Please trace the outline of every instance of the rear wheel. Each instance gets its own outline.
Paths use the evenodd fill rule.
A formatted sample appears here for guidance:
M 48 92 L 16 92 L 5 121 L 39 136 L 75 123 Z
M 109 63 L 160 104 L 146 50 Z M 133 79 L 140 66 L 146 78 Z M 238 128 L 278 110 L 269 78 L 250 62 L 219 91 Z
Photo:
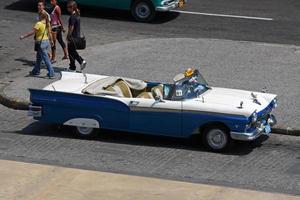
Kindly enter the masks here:
M 79 127 L 74 127 L 74 130 L 75 136 L 81 138 L 86 139 L 93 138 L 95 137 L 97 133 L 97 129 L 93 128 L 85 127 L 81 127 L 77 126 Z
M 224 127 L 220 126 L 212 126 L 204 130 L 204 132 L 202 136 L 203 143 L 212 151 L 215 152 L 223 152 L 227 150 L 231 146 L 232 142 L 232 140 L 229 135 L 229 131 Z
M 151 1 L 147 0 L 136 0 L 133 4 L 131 10 L 131 12 L 136 21 L 143 22 L 149 22 L 153 20 L 155 16 L 155 9 Z

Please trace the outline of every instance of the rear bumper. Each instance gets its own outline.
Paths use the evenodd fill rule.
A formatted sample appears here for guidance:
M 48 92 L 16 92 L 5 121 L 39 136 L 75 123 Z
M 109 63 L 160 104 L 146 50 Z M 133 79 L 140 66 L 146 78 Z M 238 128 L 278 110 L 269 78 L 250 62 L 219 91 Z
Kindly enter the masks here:
M 270 127 L 273 127 L 277 122 L 275 116 L 271 115 L 270 116 L 267 124 L 263 124 L 263 123 L 253 131 L 251 132 L 231 132 L 230 134 L 232 139 L 236 140 L 245 141 L 252 141 L 256 139 L 262 135 L 268 135 L 272 134 L 270 132 L 266 132 L 266 128 L 269 124 Z
M 164 12 L 169 11 L 175 9 L 179 7 L 179 0 L 172 1 L 170 0 L 165 0 L 166 4 L 158 7 L 156 7 L 156 11 L 159 11 Z M 187 3 L 187 0 L 184 0 L 184 3 Z
M 35 117 L 33 118 L 40 117 L 42 116 L 42 108 L 41 106 L 37 106 L 29 105 L 28 116 Z

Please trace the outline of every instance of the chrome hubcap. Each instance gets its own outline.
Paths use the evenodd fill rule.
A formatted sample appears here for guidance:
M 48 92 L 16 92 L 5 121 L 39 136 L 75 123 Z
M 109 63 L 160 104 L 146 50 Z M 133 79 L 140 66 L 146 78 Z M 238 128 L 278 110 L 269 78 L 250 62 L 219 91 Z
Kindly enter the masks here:
M 225 147 L 227 143 L 228 138 L 227 137 L 226 133 L 218 129 L 214 129 L 210 131 L 209 132 L 207 135 L 207 139 L 209 146 L 213 148 L 214 149 L 221 149 Z
M 88 135 L 92 133 L 93 132 L 93 128 L 85 127 L 77 127 L 78 132 L 83 135 Z
M 151 13 L 151 11 L 148 5 L 149 4 L 147 4 L 143 2 L 142 2 L 140 3 L 136 6 L 136 7 L 135 11 L 138 17 L 144 19 L 148 17 L 149 17 L 149 16 Z

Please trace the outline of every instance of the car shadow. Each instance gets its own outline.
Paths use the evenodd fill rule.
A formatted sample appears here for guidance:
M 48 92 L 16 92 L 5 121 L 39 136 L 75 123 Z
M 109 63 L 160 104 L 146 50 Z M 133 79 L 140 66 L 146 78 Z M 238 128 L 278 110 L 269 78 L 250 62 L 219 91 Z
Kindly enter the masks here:
M 196 136 L 188 139 L 182 139 L 174 138 L 159 136 L 153 136 L 124 132 L 108 130 L 100 130 L 98 136 L 94 138 L 89 140 L 99 141 L 107 143 L 132 145 L 139 146 L 163 147 L 180 149 L 206 152 L 210 151 L 202 145 L 200 141 L 200 137 Z M 37 136 L 41 136 L 62 138 L 75 139 L 72 128 L 67 126 L 61 126 L 41 123 L 39 122 L 34 122 L 17 133 L 19 134 Z M 234 146 L 228 151 L 221 154 L 230 155 L 242 156 L 250 154 L 255 148 L 260 147 L 262 143 L 268 138 L 261 138 L 254 142 L 236 142 Z
M 134 22 L 134 20 L 129 11 L 120 10 L 107 8 L 95 7 L 79 5 L 80 6 L 81 14 L 82 17 L 106 19 L 120 21 Z M 19 0 L 9 5 L 5 6 L 5 9 L 12 10 L 16 10 L 28 12 L 37 12 L 36 3 L 38 1 L 32 0 Z M 156 17 L 155 18 L 152 22 L 147 24 L 162 24 L 173 20 L 177 18 L 180 14 L 181 13 L 169 12 L 158 12 Z M 67 15 L 66 7 L 65 3 L 61 5 L 63 15 Z

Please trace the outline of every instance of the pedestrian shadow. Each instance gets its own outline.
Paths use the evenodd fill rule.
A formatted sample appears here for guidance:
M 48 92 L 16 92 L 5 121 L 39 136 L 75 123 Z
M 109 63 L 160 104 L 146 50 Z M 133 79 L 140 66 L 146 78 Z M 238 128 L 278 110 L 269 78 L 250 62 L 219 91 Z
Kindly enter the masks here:
M 25 58 L 16 58 L 15 61 L 20 62 L 21 62 L 23 66 L 28 66 L 33 67 L 35 63 L 33 60 L 29 60 Z
M 35 61 L 26 59 L 27 58 L 16 58 L 15 61 L 20 62 L 21 62 L 23 66 L 29 67 L 33 68 L 35 64 Z M 61 73 L 61 72 L 66 70 L 67 68 L 68 67 L 64 68 L 60 67 L 56 67 L 55 64 L 52 64 L 53 68 L 56 73 Z M 41 69 L 46 69 L 46 66 L 45 65 L 41 65 Z
M 133 133 L 116 131 L 108 130 L 101 130 L 96 138 L 88 140 L 91 140 L 108 143 L 117 144 L 122 144 L 139 146 L 162 147 L 178 149 L 187 150 L 199 151 L 204 152 L 209 152 L 209 150 L 202 145 L 200 141 L 200 137 L 195 137 L 188 139 L 180 139 L 167 137 L 157 136 L 153 136 L 137 134 Z M 38 122 L 34 122 L 18 132 L 20 134 L 36 136 L 40 136 L 51 137 L 75 139 L 72 128 L 67 126 L 61 126 L 49 124 L 46 124 Z M 226 155 L 243 156 L 250 154 L 255 148 L 260 148 L 261 144 L 265 139 L 260 140 L 262 141 L 256 141 L 255 143 L 239 142 L 234 145 L 232 149 L 227 152 L 222 154 Z
M 86 6 L 79 5 L 81 10 L 81 13 L 82 17 L 107 19 L 118 21 L 127 21 L 129 22 L 134 21 L 130 11 L 119 10 L 115 9 L 107 8 L 96 7 Z M 36 0 L 19 0 L 7 6 L 6 5 L 5 9 L 12 10 L 16 10 L 28 12 L 37 12 Z M 162 24 L 173 20 L 177 18 L 180 14 L 181 13 L 169 12 L 158 12 L 156 17 L 155 18 L 152 22 L 147 24 Z M 62 11 L 63 15 L 67 15 L 66 6 L 64 2 L 62 5 L 61 3 Z

